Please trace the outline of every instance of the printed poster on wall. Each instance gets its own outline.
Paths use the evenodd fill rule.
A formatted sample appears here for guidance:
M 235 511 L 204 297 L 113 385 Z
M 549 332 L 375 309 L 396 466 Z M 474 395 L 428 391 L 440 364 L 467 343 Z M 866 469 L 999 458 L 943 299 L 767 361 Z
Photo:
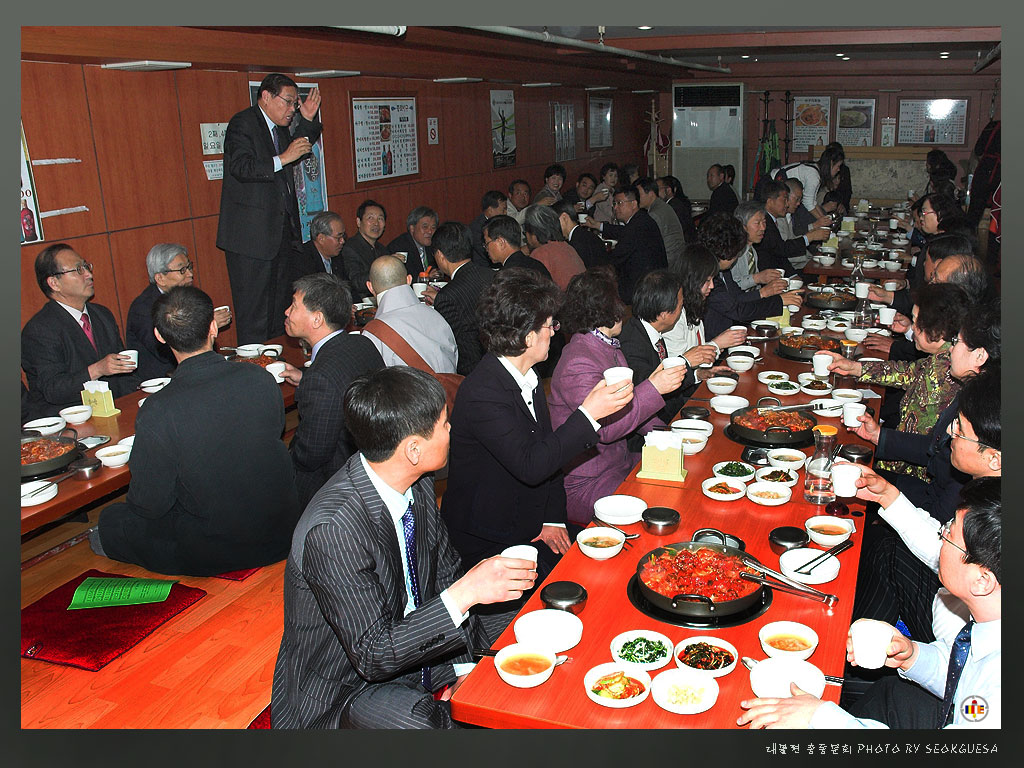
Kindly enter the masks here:
M 901 100 L 900 105 L 898 132 L 898 143 L 903 144 L 964 144 L 968 100 L 935 99 L 931 100 Z
M 30 156 L 28 149 L 23 127 L 21 129 L 21 199 L 20 208 L 21 244 L 40 242 L 44 239 L 38 207 Z
M 837 141 L 846 147 L 853 146 L 873 146 L 873 134 L 876 100 L 872 98 L 859 99 L 853 98 L 837 98 L 837 117 L 835 135 Z
M 514 108 L 514 92 L 510 90 L 490 90 L 490 110 L 492 142 L 493 168 L 511 167 L 515 165 L 516 157 L 516 132 Z
M 895 146 L 896 131 L 897 123 L 896 118 L 888 118 L 881 118 L 881 146 L 886 147 L 891 147 Z
M 797 152 L 806 152 L 813 146 L 823 146 L 829 142 L 829 125 L 831 97 L 827 96 L 798 96 L 794 98 L 793 131 L 793 140 L 792 151 Z
M 352 106 L 356 168 L 356 181 L 361 182 L 419 173 L 418 156 L 416 110 L 416 101 L 414 97 L 402 98 L 352 98 Z
M 327 209 L 327 196 L 323 157 L 323 134 L 312 146 L 312 152 L 300 161 L 292 165 L 303 242 L 310 241 L 310 221 L 316 213 Z M 313 88 L 318 87 L 316 83 L 297 83 L 299 96 L 304 100 Z M 251 103 L 254 105 L 258 102 L 259 82 L 249 81 Z M 319 110 L 316 119 L 322 119 Z
M 590 96 L 588 104 L 588 149 L 607 148 L 612 147 L 612 98 L 604 97 Z

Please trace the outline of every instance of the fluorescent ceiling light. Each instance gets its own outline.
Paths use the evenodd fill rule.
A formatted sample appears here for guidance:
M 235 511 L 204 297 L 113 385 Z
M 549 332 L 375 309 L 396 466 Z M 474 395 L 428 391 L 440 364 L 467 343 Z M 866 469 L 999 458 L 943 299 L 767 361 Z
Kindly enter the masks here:
M 842 57 L 846 55 L 843 53 L 836 53 L 835 55 L 838 57 Z
M 481 82 L 483 78 L 469 77 L 451 77 L 447 78 L 435 78 L 432 82 L 439 83 L 453 84 L 458 83 L 472 83 Z
M 841 58 L 843 59 L 841 60 L 845 61 L 849 61 L 851 57 L 845 56 Z
M 748 55 L 741 55 L 741 58 L 746 59 L 750 58 L 750 56 Z
M 361 71 L 339 70 L 329 69 L 327 70 L 319 70 L 299 72 L 295 73 L 296 77 L 323 78 L 348 77 L 361 75 Z
M 546 82 L 536 82 L 534 83 L 521 83 L 522 87 L 551 87 L 560 86 L 562 83 Z
M 102 64 L 100 68 L 127 71 L 151 71 L 168 70 L 190 68 L 191 62 L 177 62 L 146 60 L 141 61 L 136 61 L 106 64 Z
M 616 88 L 612 86 L 593 86 L 591 87 L 585 87 L 585 91 L 598 91 L 613 90 Z
M 655 93 L 659 92 L 655 89 L 644 89 L 640 90 L 633 90 L 632 93 L 637 94 L 642 94 Z
M 645 25 L 643 26 L 638 26 L 637 29 L 640 30 L 645 30 L 643 31 L 654 29 L 652 28 L 654 27 Z

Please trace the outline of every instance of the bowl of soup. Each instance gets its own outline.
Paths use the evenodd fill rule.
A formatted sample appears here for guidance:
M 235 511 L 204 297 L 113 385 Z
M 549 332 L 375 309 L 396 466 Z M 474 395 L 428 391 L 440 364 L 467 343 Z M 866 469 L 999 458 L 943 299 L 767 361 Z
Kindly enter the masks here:
M 826 515 L 817 515 L 807 519 L 804 526 L 811 541 L 827 548 L 834 546 L 850 538 L 855 529 L 853 520 Z
M 819 639 L 817 633 L 810 627 L 797 622 L 787 621 L 775 621 L 762 626 L 758 634 L 762 649 L 770 658 L 788 658 L 804 660 L 810 657 L 818 645 Z
M 108 446 L 100 449 L 95 453 L 95 457 L 100 460 L 102 465 L 109 468 L 115 468 L 120 467 L 128 463 L 130 456 L 132 446 L 118 444 L 113 446 Z
M 552 675 L 556 660 L 554 652 L 548 649 L 530 644 L 514 643 L 498 651 L 494 659 L 495 668 L 500 678 L 511 686 L 519 688 L 530 688 L 538 686 L 547 681 Z
M 586 528 L 578 534 L 576 539 L 581 551 L 587 556 L 596 560 L 603 560 L 612 558 L 621 551 L 624 545 L 625 537 L 623 533 L 612 528 L 600 527 Z

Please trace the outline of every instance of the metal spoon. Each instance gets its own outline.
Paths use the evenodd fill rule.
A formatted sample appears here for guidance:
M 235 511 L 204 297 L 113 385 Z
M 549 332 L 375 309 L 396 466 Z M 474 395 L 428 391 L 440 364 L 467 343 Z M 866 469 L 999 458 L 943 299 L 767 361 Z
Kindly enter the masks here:
M 824 675 L 826 684 L 842 686 L 844 682 L 844 678 L 828 675 Z M 749 657 L 743 656 L 745 657 L 741 657 L 741 661 L 748 670 L 752 670 L 754 666 L 759 662 Z
M 640 537 L 640 534 L 629 534 L 617 527 L 609 523 L 606 523 L 595 516 L 591 519 L 600 526 L 603 527 L 607 527 L 617 531 L 623 534 L 627 540 L 635 539 Z

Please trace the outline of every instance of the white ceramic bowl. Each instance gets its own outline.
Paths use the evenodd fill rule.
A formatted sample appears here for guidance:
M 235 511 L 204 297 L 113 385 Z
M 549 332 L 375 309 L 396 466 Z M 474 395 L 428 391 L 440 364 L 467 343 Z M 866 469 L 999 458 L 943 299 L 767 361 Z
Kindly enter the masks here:
M 750 686 L 756 697 L 763 698 L 787 698 L 792 696 L 790 684 L 795 682 L 802 690 L 820 698 L 825 688 L 825 679 L 822 671 L 808 661 L 789 658 L 770 658 L 757 663 L 750 672 Z
M 637 497 L 621 494 L 615 494 L 598 499 L 594 504 L 595 515 L 604 522 L 614 525 L 624 525 L 639 522 L 643 512 L 648 506 L 647 502 Z
M 798 373 L 797 380 L 799 384 L 804 385 L 810 381 L 817 379 L 813 372 L 809 371 Z
M 702 451 L 706 447 L 708 440 L 707 436 L 699 439 L 696 436 L 692 437 L 688 437 L 684 435 L 682 442 L 682 447 L 684 455 L 694 455 Z
M 801 325 L 804 329 L 811 330 L 824 330 L 827 326 L 827 321 L 823 319 L 815 319 L 810 317 L 806 317 L 801 320 Z
M 744 355 L 729 355 L 726 359 L 726 363 L 730 369 L 741 372 L 749 371 L 754 365 L 754 358 Z
M 283 345 L 279 344 L 266 344 L 258 346 L 258 355 L 279 356 L 283 353 Z
M 839 401 L 845 404 L 846 403 L 861 402 L 863 396 L 859 390 L 846 388 L 840 388 L 832 390 L 831 398 Z
M 746 493 L 747 497 L 755 503 L 764 506 L 779 506 L 789 501 L 792 496 L 791 487 L 783 483 L 757 481 L 747 486 Z
M 755 477 L 756 467 L 746 462 L 736 460 L 717 462 L 712 469 L 714 476 L 720 480 L 733 481 L 737 483 L 744 484 L 752 480 Z M 747 474 L 740 476 L 733 476 L 722 474 L 721 471 L 725 466 L 732 463 L 737 463 L 742 465 L 748 470 Z
M 851 519 L 825 515 L 815 515 L 806 520 L 804 526 L 811 541 L 823 547 L 830 548 L 850 538 L 855 529 L 855 525 Z M 839 534 L 820 533 L 813 529 L 817 526 L 825 526 L 836 527 L 845 529 L 845 533 Z
M 738 381 L 729 377 L 712 377 L 706 381 L 709 390 L 716 395 L 726 395 L 731 393 L 738 387 Z
M 829 398 L 821 398 L 810 401 L 814 404 L 821 404 L 825 406 L 825 409 L 813 411 L 816 416 L 830 418 L 840 418 L 842 415 L 842 402 Z
M 755 473 L 755 480 L 759 482 L 764 482 L 775 483 L 780 485 L 784 485 L 790 488 L 794 487 L 798 481 L 798 471 L 796 470 L 768 466 L 757 469 Z M 765 476 L 775 472 L 781 472 L 787 472 L 791 479 L 786 481 L 780 481 L 768 480 Z
M 779 382 L 791 380 L 789 374 L 781 371 L 773 370 L 767 370 L 759 373 L 757 376 L 758 382 L 768 385 Z
M 759 631 L 758 635 L 761 646 L 765 654 L 771 658 L 783 658 L 805 660 L 813 654 L 819 643 L 818 635 L 812 628 L 801 623 L 789 621 L 776 621 L 765 624 Z M 807 647 L 799 650 L 785 650 L 769 643 L 769 639 L 781 637 L 779 636 L 792 636 L 804 642 Z
M 706 420 L 696 419 L 684 419 L 671 422 L 671 427 L 674 432 L 696 432 L 706 437 L 710 436 L 714 430 L 714 425 Z
M 79 405 L 66 408 L 59 411 L 59 415 L 64 418 L 68 424 L 77 425 L 83 423 L 91 418 L 93 410 L 91 405 Z
M 56 496 L 59 489 L 58 485 L 48 480 L 38 480 L 21 484 L 20 488 L 21 500 L 21 506 L 25 507 L 38 505 L 47 502 Z
M 612 558 L 622 550 L 625 540 L 624 534 L 612 528 L 599 527 L 585 528 L 577 535 L 576 540 L 582 553 L 588 557 L 597 560 L 604 560 Z M 614 539 L 617 543 L 611 546 L 593 546 L 587 543 L 598 538 L 607 539 Z
M 593 667 L 585 674 L 584 685 L 588 698 L 592 701 L 600 705 L 611 708 L 626 708 L 635 706 L 648 698 L 651 687 L 651 677 L 647 672 L 632 665 L 619 662 L 607 662 Z M 628 699 L 613 699 L 595 694 L 592 689 L 598 679 L 616 672 L 621 672 L 643 684 L 644 688 L 643 692 Z
M 757 347 L 752 345 L 739 345 L 728 349 L 729 355 L 740 354 L 745 354 L 756 360 L 761 358 L 762 356 L 761 350 Z
M 861 357 L 857 360 L 862 363 L 867 362 L 882 362 L 882 358 L 872 357 Z
M 110 468 L 115 468 L 123 466 L 128 463 L 131 451 L 131 446 L 114 445 L 101 448 L 95 452 L 96 459 L 99 459 L 103 466 Z
M 255 344 L 247 344 L 236 347 L 236 355 L 239 357 L 257 357 L 260 353 L 260 348 L 265 345 Z
M 733 395 L 718 395 L 710 399 L 710 404 L 713 410 L 724 415 L 728 415 L 739 409 L 749 407 L 749 401 L 745 398 Z
M 846 329 L 844 332 L 846 338 L 852 341 L 861 342 L 867 338 L 868 332 L 866 329 L 860 328 L 851 328 Z
M 834 246 L 823 245 L 818 248 L 819 254 L 834 255 L 838 252 L 838 248 Z
M 648 670 L 660 669 L 669 663 L 673 655 L 673 643 L 667 636 L 652 630 L 629 630 L 618 635 L 611 641 L 610 648 L 613 660 L 622 664 L 628 665 L 633 668 Z M 639 638 L 643 638 L 653 644 L 660 642 L 666 651 L 650 662 L 637 662 L 626 659 L 621 656 L 622 646 L 628 642 L 634 641 Z
M 780 568 L 783 574 L 804 584 L 823 584 L 831 581 L 838 576 L 841 564 L 837 556 L 829 557 L 813 568 L 808 575 L 794 573 L 795 571 L 822 554 L 823 550 L 806 547 L 802 547 L 785 551 L 780 557 Z
M 33 430 L 38 432 L 43 436 L 47 436 L 59 433 L 67 426 L 66 418 L 59 416 L 53 416 L 37 419 L 23 424 L 23 429 Z
M 850 321 L 843 318 L 833 318 L 827 322 L 827 328 L 832 331 L 842 333 L 851 327 Z
M 767 457 L 771 466 L 797 471 L 802 467 L 806 459 L 806 455 L 802 452 L 796 449 L 790 448 L 778 448 L 767 451 Z
M 141 383 L 141 390 L 151 394 L 157 392 L 165 386 L 172 380 L 168 377 L 160 377 L 146 380 Z
M 829 267 L 833 266 L 836 260 L 835 256 L 827 254 L 819 255 L 818 259 L 819 263 L 824 267 Z
M 715 677 L 695 669 L 687 667 L 666 670 L 656 676 L 651 687 L 651 696 L 659 707 L 671 713 L 684 715 L 697 714 L 708 710 L 716 703 L 719 693 L 719 685 Z
M 678 642 L 673 651 L 673 655 L 677 667 L 681 669 L 692 670 L 704 675 L 716 678 L 727 675 L 735 669 L 739 657 L 739 653 L 734 645 L 720 638 L 712 636 L 694 636 Z M 686 647 L 700 642 L 719 647 L 733 655 L 732 663 L 719 669 L 709 670 L 704 670 L 684 664 L 680 659 L 680 655 Z
M 827 381 L 818 380 L 818 382 L 809 381 L 801 384 L 801 392 L 810 395 L 818 397 L 822 397 L 831 393 L 833 388 Z M 820 384 L 824 384 L 824 387 L 816 386 Z
M 517 642 L 532 646 L 548 649 L 555 653 L 562 653 L 578 644 L 582 636 L 583 624 L 579 617 L 567 611 L 552 609 L 541 609 L 526 613 L 518 618 L 513 625 L 514 633 Z
M 873 269 L 878 267 L 878 259 L 867 258 L 863 260 L 862 265 L 864 269 Z M 869 244 L 868 247 L 871 250 L 880 250 L 884 248 L 884 246 L 880 244 Z
M 798 336 L 803 334 L 805 329 L 801 327 L 794 326 L 790 326 L 781 330 L 781 334 L 785 336 L 794 335 Z
M 773 394 L 779 396 L 791 396 L 800 393 L 800 385 L 794 382 L 785 381 L 776 383 L 768 384 L 767 389 Z
M 118 445 L 128 446 L 129 448 L 133 446 L 135 435 L 133 434 L 122 439 L 117 442 L 117 446 Z
M 705 496 L 716 501 L 729 502 L 745 497 L 745 484 L 734 479 L 724 480 L 718 477 L 712 477 L 703 481 L 701 485 L 702 491 Z M 725 481 L 731 487 L 737 489 L 733 494 L 725 494 L 715 493 L 708 490 L 711 486 Z
M 499 650 L 494 659 L 494 665 L 498 675 L 502 680 L 513 687 L 522 688 L 531 688 L 540 685 L 548 680 L 552 675 L 555 665 L 555 653 L 543 647 L 533 647 L 527 644 L 515 643 Z M 501 665 L 511 657 L 526 654 L 541 656 L 550 663 L 543 671 L 528 675 L 514 674 L 503 669 Z

